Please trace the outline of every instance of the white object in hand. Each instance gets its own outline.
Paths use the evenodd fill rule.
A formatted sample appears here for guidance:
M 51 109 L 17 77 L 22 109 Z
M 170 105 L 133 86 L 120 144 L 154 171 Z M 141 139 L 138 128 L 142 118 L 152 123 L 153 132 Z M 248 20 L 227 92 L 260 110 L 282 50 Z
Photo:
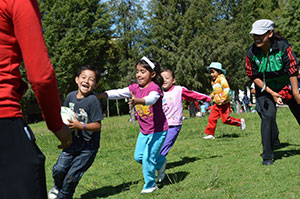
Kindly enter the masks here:
M 64 124 L 69 124 L 69 121 L 67 120 L 69 120 L 73 121 L 75 117 L 75 113 L 69 108 L 65 106 L 62 106 L 61 109 L 61 116 Z

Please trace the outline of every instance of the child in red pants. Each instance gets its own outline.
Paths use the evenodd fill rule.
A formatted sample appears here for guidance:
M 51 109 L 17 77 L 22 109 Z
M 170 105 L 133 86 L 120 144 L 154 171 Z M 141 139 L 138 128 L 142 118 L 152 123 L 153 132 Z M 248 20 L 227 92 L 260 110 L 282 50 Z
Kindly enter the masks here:
M 213 91 L 210 96 L 213 100 L 214 104 L 208 119 L 208 124 L 204 132 L 207 135 L 202 138 L 205 139 L 215 139 L 214 135 L 218 119 L 221 117 L 223 123 L 231 125 L 238 126 L 243 130 L 245 130 L 246 126 L 244 118 L 240 119 L 229 116 L 230 110 L 230 104 L 229 93 L 230 89 L 227 81 L 224 75 L 226 74 L 226 70 L 222 69 L 222 67 L 221 63 L 217 62 L 212 62 L 209 67 L 206 67 L 209 71 L 212 78 L 212 82 L 211 82 L 213 89 Z

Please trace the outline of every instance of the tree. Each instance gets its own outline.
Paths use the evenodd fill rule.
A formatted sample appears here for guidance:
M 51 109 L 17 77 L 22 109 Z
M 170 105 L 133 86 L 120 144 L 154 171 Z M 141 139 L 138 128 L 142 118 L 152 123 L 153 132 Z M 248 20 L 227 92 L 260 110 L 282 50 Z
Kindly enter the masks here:
M 98 0 L 62 0 L 58 1 L 48 0 L 40 0 L 40 4 L 42 16 L 42 21 L 45 39 L 51 60 L 56 72 L 60 92 L 63 97 L 72 90 L 76 89 L 74 78 L 78 70 L 81 66 L 89 64 L 97 66 L 101 72 L 105 72 L 105 65 L 107 64 L 108 52 L 111 47 L 111 33 L 110 29 L 111 25 L 111 21 L 106 4 L 100 4 Z
M 140 43 L 143 29 L 141 23 L 144 18 L 144 12 L 142 6 L 142 1 L 134 0 L 109 0 L 110 9 L 110 13 L 112 17 L 114 23 L 113 30 L 114 43 L 117 48 L 117 52 L 115 58 L 115 62 L 114 66 L 115 70 L 110 71 L 117 75 L 119 81 L 115 81 L 115 87 L 124 87 L 129 85 L 130 81 L 134 78 L 135 64 L 137 63 L 137 59 L 141 58 L 139 51 L 139 41 Z
M 278 23 L 279 30 L 282 32 L 283 36 L 287 38 L 293 49 L 293 50 L 299 59 L 300 55 L 300 40 L 299 42 L 300 34 L 299 30 L 300 28 L 300 3 L 299 1 L 287 0 L 288 1 L 283 1 L 283 3 L 281 3 L 282 7 L 282 15 L 278 15 L 276 19 Z
M 109 50 L 112 48 L 111 39 L 111 18 L 108 12 L 108 8 L 106 4 L 100 4 L 98 0 L 62 0 L 58 1 L 54 0 L 39 0 L 39 5 L 42 17 L 42 23 L 44 36 L 50 59 L 56 73 L 60 94 L 62 99 L 72 90 L 77 89 L 74 79 L 78 69 L 82 66 L 88 64 L 97 66 L 101 72 L 104 72 L 107 64 L 110 58 Z M 31 89 L 29 89 L 22 102 L 23 107 L 22 108 L 25 115 L 34 112 L 27 107 L 35 102 L 35 98 Z M 22 73 L 25 74 L 24 69 L 22 69 Z M 37 111 L 37 106 L 35 108 Z

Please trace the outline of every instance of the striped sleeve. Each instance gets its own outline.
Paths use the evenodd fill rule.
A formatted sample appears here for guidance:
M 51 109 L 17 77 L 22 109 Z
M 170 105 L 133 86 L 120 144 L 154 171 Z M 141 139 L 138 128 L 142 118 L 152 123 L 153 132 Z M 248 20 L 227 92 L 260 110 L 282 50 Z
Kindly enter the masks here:
M 284 62 L 284 67 L 286 68 L 289 75 L 290 76 L 294 76 L 296 73 L 298 76 L 298 67 L 299 63 L 297 61 L 296 57 L 291 48 L 291 46 L 289 46 L 286 50 L 285 54 L 283 55 L 285 56 L 283 60 Z

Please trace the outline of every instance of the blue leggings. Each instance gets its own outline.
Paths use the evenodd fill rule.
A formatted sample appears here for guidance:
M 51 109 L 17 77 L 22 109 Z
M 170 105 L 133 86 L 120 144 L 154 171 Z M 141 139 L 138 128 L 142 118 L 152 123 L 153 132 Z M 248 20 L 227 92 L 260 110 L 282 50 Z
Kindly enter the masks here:
M 145 183 L 143 189 L 147 189 L 152 187 L 155 186 L 155 170 L 157 170 L 161 168 L 164 162 L 158 162 L 157 159 L 160 153 L 160 150 L 164 141 L 166 137 L 167 131 L 162 131 L 164 132 L 155 132 L 154 134 L 150 134 L 146 135 L 140 132 L 138 137 L 137 139 L 134 157 L 137 162 L 141 164 L 142 164 L 143 170 L 143 174 Z

